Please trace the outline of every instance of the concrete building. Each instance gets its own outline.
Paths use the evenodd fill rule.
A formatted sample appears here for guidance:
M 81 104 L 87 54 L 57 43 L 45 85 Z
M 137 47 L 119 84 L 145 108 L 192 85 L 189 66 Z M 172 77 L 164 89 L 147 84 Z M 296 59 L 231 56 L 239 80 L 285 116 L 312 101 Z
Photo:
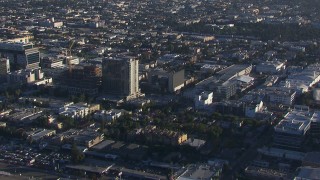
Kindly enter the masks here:
M 185 83 L 185 73 L 184 69 L 176 71 L 172 70 L 166 71 L 168 70 L 158 69 L 153 69 L 149 71 L 147 75 L 148 77 L 148 83 L 154 88 L 159 90 L 163 92 L 168 92 L 173 93 L 179 90 L 184 87 Z
M 225 82 L 234 78 L 237 77 L 244 75 L 249 75 L 252 70 L 252 65 L 232 65 L 218 72 L 217 75 L 219 78 L 219 80 Z
M 318 168 L 320 168 L 320 152 L 310 152 L 306 153 L 306 154 L 302 161 L 302 166 L 308 166 Z
M 8 39 L 7 42 L 14 43 L 30 43 L 30 40 L 34 38 L 33 36 L 27 35 L 26 36 L 18 37 L 12 39 Z
M 169 145 L 176 146 L 180 145 L 186 141 L 187 141 L 188 137 L 186 133 L 172 131 L 167 129 L 160 129 L 155 126 L 151 126 L 151 125 L 141 129 L 137 129 L 129 133 L 129 138 L 136 139 L 143 139 L 147 142 L 153 143 L 157 143 Z
M 284 62 L 276 61 L 266 61 L 268 62 L 264 62 L 259 64 L 255 67 L 255 71 L 258 73 L 269 74 L 274 74 L 279 72 L 284 69 L 285 69 L 285 64 Z
M 246 107 L 245 103 L 244 103 L 240 101 L 230 100 L 226 100 L 228 101 L 223 101 L 215 103 L 215 111 L 218 112 L 222 114 L 232 114 L 238 116 L 244 116 L 245 114 Z
M 179 171 L 178 171 L 175 179 L 180 180 L 197 180 L 199 179 L 204 180 L 219 179 L 221 175 L 222 171 L 222 167 L 220 166 L 211 166 L 207 164 L 203 164 L 195 165 L 197 164 L 192 164 L 185 168 L 183 168 Z
M 89 114 L 89 108 L 85 106 L 77 106 L 71 105 L 73 106 L 64 107 L 59 109 L 59 115 L 62 115 L 74 118 L 83 118 Z
M 33 121 L 34 120 L 42 115 L 43 112 L 40 110 L 36 110 L 32 107 L 33 108 L 21 109 L 23 110 L 17 109 L 16 109 L 14 113 L 12 113 L 9 115 L 7 115 L 8 119 L 10 119 L 10 121 L 15 123 L 19 125 L 23 125 L 32 123 Z
M 264 106 L 263 107 L 263 103 L 261 100 L 260 103 L 256 104 L 250 104 L 246 106 L 245 111 L 245 116 L 247 117 L 254 118 L 256 114 L 257 113 L 262 111 Z
M 72 56 L 66 56 L 64 57 L 66 65 L 70 65 L 68 66 L 72 65 L 76 65 L 80 63 L 80 59 L 78 57 Z
M 41 63 L 41 67 L 44 68 L 62 68 L 66 65 L 63 64 L 63 59 L 61 58 L 46 57 L 42 59 Z
M 123 115 L 127 113 L 130 114 L 131 112 L 123 110 L 116 109 L 112 109 L 110 110 L 104 110 L 98 111 L 94 113 L 93 118 L 97 120 L 110 121 L 112 121 L 117 119 Z
M 17 69 L 22 68 L 32 68 L 38 68 L 39 66 L 40 58 L 40 54 L 39 49 L 34 47 L 33 44 L 29 43 L 18 43 L 4 42 L 0 42 L 0 54 L 5 57 L 9 58 L 10 63 L 17 66 Z
M 78 165 L 67 165 L 65 168 L 71 173 L 77 175 L 79 175 L 79 173 L 94 177 L 99 177 L 103 176 L 103 174 L 108 172 L 113 166 L 115 164 L 108 164 L 107 166 L 101 167 L 94 166 Z
M 304 167 L 300 167 L 298 170 L 298 175 L 294 177 L 294 180 L 313 180 L 320 179 L 320 168 Z
M 29 141 L 39 141 L 44 138 L 47 137 L 52 136 L 56 134 L 56 131 L 54 130 L 41 129 L 37 129 L 37 130 L 29 132 L 26 134 L 28 135 L 27 138 Z
M 237 93 L 237 83 L 233 81 L 229 81 L 228 79 L 228 81 L 221 83 L 220 82 L 216 84 L 216 91 L 215 91 L 218 98 L 218 99 L 222 100 L 220 99 L 228 99 Z
M 208 106 L 212 104 L 213 100 L 213 92 L 202 92 L 201 94 L 196 96 L 194 100 L 195 102 L 195 108 L 198 109 L 204 109 L 208 107 Z
M 41 69 L 25 69 L 23 70 L 19 70 L 12 72 L 8 73 L 7 76 L 7 82 L 10 83 L 23 83 L 21 84 L 31 83 L 39 80 L 43 80 L 44 78 L 44 74 Z
M 204 146 L 206 142 L 205 140 L 198 139 L 192 138 L 190 138 L 182 144 L 198 149 Z
M 249 75 L 252 70 L 252 65 L 232 65 L 218 72 L 213 76 L 206 79 L 196 84 L 195 90 L 196 89 L 203 89 L 213 91 L 215 96 L 218 100 L 223 100 L 228 99 L 233 96 L 238 92 L 236 91 L 241 91 L 241 86 L 239 86 L 239 78 L 244 80 L 243 79 L 239 77 L 246 77 L 245 79 L 252 79 L 248 77 L 250 76 L 243 76 L 245 75 Z M 251 80 L 247 81 L 250 82 Z
M 306 133 L 309 131 L 311 124 L 312 113 L 311 113 L 307 111 L 294 110 L 292 111 L 287 113 L 283 119 L 274 127 L 274 145 L 286 148 L 295 149 L 299 149 L 304 141 Z
M 126 99 L 130 99 L 138 97 L 141 93 L 139 87 L 139 62 L 137 58 L 131 57 L 109 57 L 104 59 L 102 65 L 102 77 L 103 91 L 108 95 L 114 95 L 122 97 Z
M 289 88 L 293 88 L 297 90 L 298 93 L 308 92 L 313 85 L 320 81 L 320 64 L 316 63 L 317 64 L 312 64 L 310 65 L 301 72 L 296 73 L 288 76 L 288 77 L 285 82 L 285 86 Z
M 97 104 L 89 105 L 86 103 L 78 103 L 76 104 L 70 104 L 66 105 L 63 107 L 59 108 L 59 115 L 62 115 L 74 118 L 83 118 L 91 113 L 95 112 L 96 111 L 100 110 L 100 105 Z
M 264 102 L 272 104 L 280 104 L 289 106 L 293 105 L 296 95 L 296 91 L 293 89 L 288 88 L 284 87 L 264 87 L 266 88 L 256 89 L 251 91 L 245 95 L 242 99 L 243 101 L 250 102 L 255 102 L 263 100 Z
M 289 177 L 287 174 L 287 173 L 276 170 L 271 169 L 267 168 L 257 167 L 253 166 L 249 166 L 245 168 L 245 173 L 247 178 L 252 179 L 260 179 L 264 180 L 271 179 L 289 179 Z
M 284 88 L 278 88 L 270 87 L 266 90 L 270 90 L 269 91 L 267 95 L 269 96 L 269 102 L 271 103 L 275 103 L 280 104 L 287 105 L 291 106 L 292 105 L 294 101 L 296 96 L 296 92 L 290 89 Z
M 249 75 L 252 70 L 252 65 L 232 65 L 216 73 L 215 75 L 198 82 L 192 90 L 188 90 L 184 92 L 184 96 L 193 99 L 195 96 L 204 91 L 210 91 L 214 92 L 215 99 L 220 100 L 224 100 L 229 99 L 229 98 L 237 93 L 237 91 L 241 91 L 242 89 L 240 81 L 244 79 L 249 79 L 251 81 L 249 77 L 250 76 L 243 76 L 245 75 Z M 245 77 L 246 78 L 241 78 L 241 77 Z
M 39 25 L 45 27 L 57 28 L 61 28 L 63 26 L 63 22 L 61 21 L 55 21 L 55 19 L 53 18 L 49 19 L 44 20 L 46 21 L 39 22 Z
M 104 134 L 99 132 L 99 127 L 95 127 L 97 126 L 95 124 L 91 124 L 90 126 L 84 129 L 71 129 L 62 133 L 56 135 L 52 140 L 59 144 L 69 143 L 70 144 L 75 143 L 80 146 L 88 148 L 92 147 L 96 145 L 104 140 Z
M 256 149 L 258 152 L 263 155 L 272 157 L 277 158 L 282 158 L 290 160 L 298 161 L 302 161 L 305 158 L 306 154 L 302 152 L 289 150 L 276 148 L 264 147 Z

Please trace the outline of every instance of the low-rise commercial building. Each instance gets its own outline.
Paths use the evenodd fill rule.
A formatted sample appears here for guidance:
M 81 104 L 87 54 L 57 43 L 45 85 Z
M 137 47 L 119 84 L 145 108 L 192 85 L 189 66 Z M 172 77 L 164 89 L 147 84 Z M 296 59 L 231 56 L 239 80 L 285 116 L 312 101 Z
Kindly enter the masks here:
M 175 145 L 180 145 L 186 141 L 187 141 L 188 137 L 186 133 L 176 132 L 165 129 L 160 129 L 155 126 L 147 126 L 146 128 L 140 129 L 135 130 L 129 133 L 128 138 L 146 141 L 152 143 L 157 143 L 170 145 L 177 146 Z
M 118 118 L 126 113 L 130 114 L 131 112 L 126 111 L 124 110 L 113 109 L 109 110 L 103 110 L 95 112 L 93 116 L 94 119 L 102 121 L 112 121 L 118 119 Z
M 292 89 L 284 87 L 266 87 L 264 88 L 253 90 L 246 94 L 241 100 L 247 102 L 253 102 L 258 103 L 259 101 L 263 101 L 267 103 L 274 104 L 291 106 L 294 102 L 296 97 L 296 91 Z
M 67 131 L 56 135 L 53 139 L 53 141 L 59 144 L 63 144 L 68 143 L 70 144 L 75 143 L 79 146 L 81 146 L 89 148 L 103 141 L 104 139 L 104 134 L 98 132 L 99 128 L 95 127 L 95 125 L 91 125 L 91 126 L 84 129 L 79 130 L 77 129 L 71 129 Z
M 256 178 L 263 179 L 289 179 L 289 175 L 287 173 L 276 170 L 265 168 L 252 166 L 248 166 L 245 170 L 246 175 L 251 178 L 256 179 Z
M 320 168 L 320 152 L 308 152 L 302 160 L 302 165 L 304 166 L 308 166 L 318 168 Z
M 34 131 L 32 131 L 27 133 L 28 137 L 27 135 L 27 140 L 32 141 L 32 142 L 39 141 L 44 138 L 47 137 L 52 136 L 56 134 L 56 131 L 54 130 L 42 129 L 38 129 Z
M 7 82 L 10 83 L 18 83 L 22 84 L 35 83 L 38 81 L 40 81 L 45 80 L 43 71 L 40 69 L 23 69 L 25 70 L 20 70 L 8 73 L 7 76 Z M 51 80 L 47 82 L 52 82 L 52 80 Z
M 311 180 L 320 179 L 320 168 L 306 167 L 300 167 L 298 170 L 298 176 L 297 174 L 294 178 L 294 180 Z
M 59 115 L 62 115 L 74 118 L 83 118 L 88 115 L 96 111 L 100 110 L 100 105 L 98 104 L 92 104 L 90 105 L 86 103 L 79 103 L 75 104 L 68 104 L 63 107 L 59 108 Z
M 266 61 L 268 62 L 264 62 L 259 64 L 255 67 L 255 71 L 259 73 L 270 74 L 274 74 L 279 72 L 284 69 L 285 69 L 285 64 L 284 62 L 276 61 Z
M 288 76 L 288 77 L 285 82 L 286 86 L 290 88 L 296 89 L 298 93 L 308 92 L 310 88 L 318 82 L 320 81 L 320 64 L 316 63 L 318 64 L 312 64 L 310 65 L 301 72 L 296 73 Z
M 259 102 L 261 103 L 255 104 L 256 103 L 246 105 L 245 112 L 245 116 L 247 117 L 254 118 L 257 113 L 262 112 L 262 111 L 264 107 L 264 105 L 262 101 Z
M 213 166 L 206 164 L 202 164 L 196 165 L 198 164 L 193 164 L 183 168 L 176 173 L 176 179 L 179 180 L 196 180 L 200 179 L 205 180 L 215 179 L 215 178 L 219 179 L 221 175 L 222 171 L 222 167 L 220 166 Z

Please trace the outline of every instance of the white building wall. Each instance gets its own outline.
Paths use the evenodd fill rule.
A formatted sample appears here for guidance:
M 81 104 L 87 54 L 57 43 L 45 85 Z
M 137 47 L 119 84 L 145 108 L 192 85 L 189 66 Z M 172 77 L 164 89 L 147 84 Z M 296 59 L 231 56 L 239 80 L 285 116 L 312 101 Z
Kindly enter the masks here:
M 207 107 L 213 103 L 213 92 L 202 92 L 201 94 L 196 96 L 195 99 L 195 108 L 198 109 L 203 109 Z

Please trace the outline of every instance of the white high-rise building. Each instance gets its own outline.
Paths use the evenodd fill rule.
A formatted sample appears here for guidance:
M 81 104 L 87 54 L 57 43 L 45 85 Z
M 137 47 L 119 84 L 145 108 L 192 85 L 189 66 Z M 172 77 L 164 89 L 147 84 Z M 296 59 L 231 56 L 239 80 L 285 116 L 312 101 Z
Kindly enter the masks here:
M 139 81 L 139 62 L 137 58 L 131 57 L 110 57 L 103 60 L 102 70 L 103 76 L 102 85 L 103 83 L 103 88 L 104 92 L 108 95 L 115 95 L 129 99 L 135 98 L 140 96 Z

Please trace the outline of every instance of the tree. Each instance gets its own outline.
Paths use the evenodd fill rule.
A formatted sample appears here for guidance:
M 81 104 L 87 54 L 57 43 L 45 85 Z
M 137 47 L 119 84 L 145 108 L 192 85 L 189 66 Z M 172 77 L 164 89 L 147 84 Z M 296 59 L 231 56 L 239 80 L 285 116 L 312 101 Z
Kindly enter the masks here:
M 77 147 L 75 143 L 72 144 L 71 153 L 71 158 L 72 162 L 77 163 L 78 163 L 84 160 L 85 156 L 83 152 L 80 151 Z
M 216 138 L 217 138 L 222 134 L 223 130 L 218 126 L 211 126 L 208 131 L 208 133 L 209 137 L 213 139 Z
M 79 96 L 78 101 L 80 102 L 84 102 L 86 99 L 85 93 L 84 95 L 83 93 Z
M 63 123 L 63 126 L 67 129 L 75 127 L 75 120 L 71 117 L 61 115 L 59 116 L 58 117 L 58 121 Z
M 34 123 L 39 126 L 42 127 L 48 127 L 48 117 L 46 116 L 41 116 L 37 118 Z
M 15 92 L 15 96 L 18 97 L 20 96 L 21 92 L 20 88 L 19 90 L 18 88 Z

